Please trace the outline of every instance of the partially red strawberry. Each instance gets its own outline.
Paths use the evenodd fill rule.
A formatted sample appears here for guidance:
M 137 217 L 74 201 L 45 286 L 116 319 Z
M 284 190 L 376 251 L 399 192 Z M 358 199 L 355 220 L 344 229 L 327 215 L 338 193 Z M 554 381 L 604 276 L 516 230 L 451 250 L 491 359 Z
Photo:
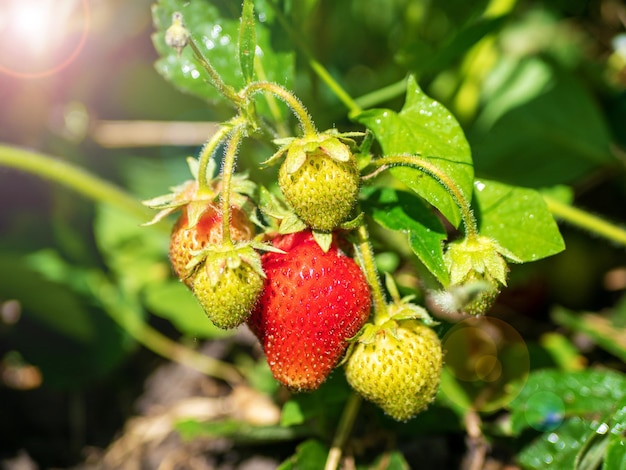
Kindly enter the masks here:
M 183 206 L 182 212 L 173 228 L 170 240 L 169 255 L 172 267 L 177 276 L 191 288 L 193 283 L 193 278 L 188 268 L 189 263 L 198 252 L 210 245 L 220 245 L 222 241 L 222 221 L 221 212 L 216 204 L 208 202 L 204 208 L 195 224 L 190 226 L 188 210 L 191 206 Z M 230 237 L 233 242 L 251 240 L 254 235 L 254 226 L 243 209 L 231 205 Z
M 275 247 L 286 252 L 284 254 L 269 252 L 262 255 L 262 265 L 266 276 L 264 292 L 248 321 L 248 325 L 261 342 L 274 377 L 289 388 L 298 391 L 314 390 L 322 384 L 348 348 L 347 339 L 353 337 L 361 328 L 368 318 L 370 310 L 370 289 L 361 270 L 354 260 L 340 251 L 334 243 L 325 254 L 309 231 L 277 237 L 274 241 Z

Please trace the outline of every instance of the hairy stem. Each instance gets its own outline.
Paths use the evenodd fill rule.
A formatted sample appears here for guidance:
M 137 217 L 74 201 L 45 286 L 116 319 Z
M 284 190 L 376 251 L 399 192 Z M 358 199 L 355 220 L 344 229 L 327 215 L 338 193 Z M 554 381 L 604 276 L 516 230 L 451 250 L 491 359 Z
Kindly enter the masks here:
M 357 253 L 367 280 L 372 292 L 372 298 L 374 306 L 374 318 L 382 318 L 387 316 L 387 310 L 385 298 L 381 284 L 379 279 L 374 257 L 374 253 L 369 240 L 369 234 L 365 224 L 361 224 L 357 231 L 358 238 Z
M 552 214 L 558 219 L 601 236 L 607 239 L 620 244 L 626 246 L 626 229 L 620 227 L 610 222 L 580 209 L 560 202 L 544 194 L 543 198 Z
M 22 170 L 60 184 L 73 190 L 92 200 L 114 206 L 142 220 L 149 220 L 153 215 L 150 209 L 142 205 L 139 200 L 121 188 L 81 168 L 48 155 L 15 147 L 0 144 L 0 165 Z
M 327 458 L 324 470 L 335 470 L 338 468 L 341 458 L 344 446 L 352 430 L 361 402 L 361 397 L 357 394 L 353 392 L 348 399 L 345 406 L 336 431 L 330 451 Z
M 302 131 L 305 136 L 312 136 L 317 134 L 317 130 L 308 112 L 300 100 L 288 90 L 281 86 L 275 83 L 259 81 L 260 82 L 253 82 L 243 89 L 241 93 L 242 97 L 248 98 L 259 92 L 267 92 L 277 97 L 287 104 L 299 121 Z
M 219 129 L 202 148 L 199 158 L 198 179 L 199 193 L 207 192 L 208 193 L 212 192 L 210 185 L 210 177 L 213 175 L 208 175 L 207 171 L 209 163 L 215 150 L 220 143 L 228 134 L 231 131 L 232 127 L 230 123 L 226 123 L 219 128 Z
M 467 238 L 476 238 L 478 235 L 478 229 L 477 222 L 474 216 L 471 208 L 470 201 L 456 184 L 441 170 L 424 158 L 413 155 L 389 155 L 374 161 L 373 163 L 377 168 L 372 174 L 364 177 L 366 179 L 375 176 L 381 172 L 392 167 L 403 166 L 413 168 L 419 170 L 435 179 L 448 193 L 453 199 L 460 211 Z
M 224 156 L 224 160 L 222 168 L 222 188 L 220 192 L 222 209 L 222 235 L 223 243 L 230 245 L 232 244 L 230 232 L 230 210 L 231 188 L 232 178 L 236 162 L 237 153 L 244 131 L 244 125 L 242 122 L 232 130 L 231 136 Z

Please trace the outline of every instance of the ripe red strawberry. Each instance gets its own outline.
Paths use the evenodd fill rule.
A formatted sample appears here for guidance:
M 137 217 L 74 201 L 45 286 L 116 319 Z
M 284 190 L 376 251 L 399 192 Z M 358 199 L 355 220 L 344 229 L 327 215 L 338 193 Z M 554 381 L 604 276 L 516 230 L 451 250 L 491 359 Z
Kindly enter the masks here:
M 189 208 L 194 206 L 188 205 L 183 207 L 182 212 L 173 228 L 170 240 L 169 255 L 172 268 L 176 274 L 188 287 L 192 288 L 193 280 L 188 265 L 196 253 L 210 245 L 220 245 L 222 241 L 222 223 L 221 212 L 216 204 L 208 202 L 200 215 L 196 225 L 190 226 Z M 230 234 L 232 242 L 252 240 L 254 234 L 254 226 L 244 211 L 236 206 L 231 206 Z
M 278 237 L 274 242 L 274 246 L 286 252 L 285 254 L 269 252 L 262 255 L 262 264 L 266 277 L 264 292 L 248 321 L 248 325 L 261 342 L 274 377 L 289 388 L 298 391 L 314 390 L 322 384 L 348 348 L 347 338 L 353 337 L 367 320 L 370 309 L 370 290 L 363 273 L 355 261 L 344 254 L 333 244 L 325 254 L 308 231 Z

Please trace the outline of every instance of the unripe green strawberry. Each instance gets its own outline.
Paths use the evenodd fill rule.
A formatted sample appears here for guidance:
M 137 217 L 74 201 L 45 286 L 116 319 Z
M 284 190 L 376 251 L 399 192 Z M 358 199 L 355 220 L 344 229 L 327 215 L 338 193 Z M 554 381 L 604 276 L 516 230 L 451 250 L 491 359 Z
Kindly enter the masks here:
M 248 321 L 248 325 L 261 343 L 271 370 L 275 378 L 289 388 L 296 391 L 307 391 L 316 389 L 323 383 L 342 357 L 349 345 L 347 339 L 353 337 L 367 320 L 370 310 L 370 290 L 364 275 L 355 261 L 344 254 L 333 243 L 327 252 L 322 251 L 309 230 L 279 237 L 274 240 L 274 246 L 285 253 L 265 253 L 262 257 L 262 264 L 266 276 L 265 288 L 257 306 Z
M 170 239 L 169 256 L 172 267 L 175 273 L 187 286 L 191 288 L 193 279 L 192 272 L 189 268 L 189 264 L 195 255 L 209 246 L 222 244 L 222 217 L 218 206 L 212 203 L 207 203 L 202 206 L 200 214 L 192 214 L 198 221 L 194 224 L 190 223 L 189 209 L 199 210 L 195 205 L 183 206 L 182 212 L 173 228 Z M 244 211 L 236 206 L 231 206 L 230 237 L 233 242 L 252 240 L 254 234 L 254 226 Z
M 306 154 L 306 159 L 300 167 L 291 166 L 288 158 L 279 170 L 279 185 L 284 195 L 286 200 L 296 213 L 308 226 L 321 231 L 331 231 L 347 218 L 355 204 L 359 189 L 359 175 L 356 161 L 353 156 L 347 161 L 337 161 L 320 150 Z
M 206 255 L 192 275 L 193 292 L 208 317 L 217 327 L 225 329 L 235 328 L 247 320 L 256 304 L 263 290 L 264 282 L 264 277 L 261 266 L 260 256 L 251 246 L 247 245 L 224 251 L 207 251 Z
M 417 319 L 395 320 L 391 319 L 380 325 L 368 325 L 352 352 L 345 367 L 346 377 L 351 387 L 365 398 L 379 406 L 386 414 L 399 421 L 406 421 L 425 409 L 434 399 L 438 389 L 443 359 L 441 344 L 435 332 Z

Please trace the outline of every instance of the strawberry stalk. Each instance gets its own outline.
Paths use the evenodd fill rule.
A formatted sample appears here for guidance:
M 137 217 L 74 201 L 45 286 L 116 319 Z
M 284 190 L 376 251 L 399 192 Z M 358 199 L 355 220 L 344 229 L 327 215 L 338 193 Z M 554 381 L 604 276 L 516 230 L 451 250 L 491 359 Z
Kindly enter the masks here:
M 387 317 L 387 310 L 385 298 L 376 267 L 373 250 L 369 241 L 369 234 L 366 226 L 363 222 L 358 228 L 357 233 L 358 238 L 357 253 L 360 264 L 371 290 L 374 310 L 374 318 Z
M 231 132 L 232 126 L 230 123 L 225 123 L 218 130 L 203 147 L 199 157 L 198 178 L 198 192 L 200 195 L 211 194 L 212 192 L 210 182 L 212 175 L 207 174 L 208 165 L 215 150 L 221 141 L 225 139 L 229 132 Z
M 362 399 L 358 394 L 353 392 L 348 399 L 345 406 L 339 422 L 337 428 L 325 465 L 324 470 L 336 470 L 340 463 L 343 448 L 351 432 L 357 415 L 359 410 Z
M 312 137 L 318 134 L 317 129 L 307 110 L 299 99 L 289 91 L 281 86 L 270 82 L 259 81 L 251 83 L 241 91 L 241 96 L 249 99 L 255 94 L 259 92 L 267 92 L 280 99 L 287 104 L 299 121 L 303 133 L 305 137 Z
M 382 157 L 372 163 L 378 168 L 373 172 L 363 178 L 363 180 L 369 179 L 390 168 L 400 166 L 410 167 L 419 170 L 435 179 L 448 193 L 453 199 L 460 211 L 465 231 L 465 235 L 467 239 L 476 239 L 479 233 L 476 219 L 475 218 L 469 200 L 458 186 L 447 175 L 434 165 L 422 158 L 415 155 L 403 155 L 401 154 Z
M 231 186 L 232 178 L 236 162 L 237 151 L 243 136 L 245 122 L 240 118 L 238 123 L 232 130 L 228 145 L 224 156 L 224 160 L 222 168 L 222 188 L 220 194 L 222 210 L 222 237 L 224 245 L 232 245 L 230 230 L 230 206 Z

